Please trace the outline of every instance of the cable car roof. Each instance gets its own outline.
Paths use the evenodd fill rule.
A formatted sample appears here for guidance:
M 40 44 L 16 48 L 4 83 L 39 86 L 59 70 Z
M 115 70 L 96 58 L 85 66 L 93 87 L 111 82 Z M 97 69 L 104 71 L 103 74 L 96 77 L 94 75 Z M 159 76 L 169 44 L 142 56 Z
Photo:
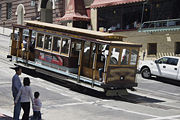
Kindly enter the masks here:
M 26 25 L 27 26 L 32 27 L 36 27 L 45 29 L 47 28 L 48 30 L 52 30 L 68 33 L 74 35 L 83 36 L 88 38 L 92 38 L 93 39 L 92 42 L 108 44 L 128 45 L 133 46 L 141 47 L 141 44 L 140 44 L 125 42 L 122 41 L 123 38 L 127 38 L 124 36 L 116 35 L 111 33 L 107 33 L 96 31 L 90 30 L 79 28 L 70 27 L 62 25 L 55 24 L 42 22 L 38 21 L 25 21 Z
M 70 27 L 62 25 L 55 24 L 42 22 L 38 21 L 25 21 L 26 24 L 27 22 L 27 26 L 38 26 L 51 28 L 56 29 L 60 29 L 58 30 L 64 31 L 75 34 L 82 34 L 87 35 L 93 37 L 93 36 L 99 38 L 97 37 L 102 37 L 100 38 L 107 40 L 105 39 L 110 40 L 123 40 L 121 39 L 126 37 L 125 36 L 115 35 L 111 33 L 105 33 L 97 31 L 89 30 L 80 28 Z

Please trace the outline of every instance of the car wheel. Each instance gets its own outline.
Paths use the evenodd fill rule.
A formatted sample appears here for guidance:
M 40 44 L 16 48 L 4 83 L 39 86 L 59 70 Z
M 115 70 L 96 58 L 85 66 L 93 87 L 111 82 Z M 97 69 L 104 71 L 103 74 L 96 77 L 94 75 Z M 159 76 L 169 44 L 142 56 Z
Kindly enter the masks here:
M 150 78 L 151 77 L 151 73 L 149 68 L 143 68 L 141 72 L 142 77 L 145 78 Z

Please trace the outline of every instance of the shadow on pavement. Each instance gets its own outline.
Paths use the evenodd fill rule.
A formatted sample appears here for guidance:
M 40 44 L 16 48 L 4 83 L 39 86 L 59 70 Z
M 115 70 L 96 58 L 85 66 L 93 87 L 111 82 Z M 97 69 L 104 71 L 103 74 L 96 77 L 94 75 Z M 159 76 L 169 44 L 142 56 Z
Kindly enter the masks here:
M 180 86 L 180 81 L 166 78 L 158 77 L 152 76 L 154 77 L 152 77 L 149 79 L 147 80 L 153 80 L 157 81 L 168 84 L 178 86 Z
M 8 115 L 0 114 L 0 120 L 13 120 L 12 117 L 6 116 Z
M 128 95 L 120 96 L 110 97 L 105 95 L 105 92 L 101 92 L 96 90 L 85 87 L 71 82 L 63 80 L 63 79 L 68 78 L 64 76 L 63 75 L 61 79 L 58 79 L 48 75 L 40 73 L 38 73 L 34 71 L 24 68 L 23 69 L 23 73 L 27 74 L 31 76 L 40 78 L 50 82 L 67 88 L 73 91 L 86 95 L 102 99 L 111 99 L 116 100 L 129 102 L 134 103 L 155 103 L 164 102 L 166 101 L 162 101 L 157 99 L 151 98 L 144 96 L 134 94 L 130 94 L 130 92 Z

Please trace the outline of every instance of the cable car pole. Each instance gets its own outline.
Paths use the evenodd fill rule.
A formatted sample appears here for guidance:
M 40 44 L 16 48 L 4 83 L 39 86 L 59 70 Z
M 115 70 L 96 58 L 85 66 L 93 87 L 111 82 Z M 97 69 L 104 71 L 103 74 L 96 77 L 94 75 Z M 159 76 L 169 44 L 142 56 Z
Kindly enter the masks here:
M 96 42 L 96 50 L 94 56 L 92 70 L 92 87 L 94 87 L 94 82 L 96 75 L 96 69 L 97 61 L 97 57 L 99 46 Z
M 86 42 L 82 41 L 82 42 L 81 46 L 82 44 L 81 50 L 79 55 L 78 64 L 78 73 L 77 82 L 81 82 L 79 81 L 80 79 L 80 77 L 82 65 L 82 58 L 84 51 L 84 43 Z

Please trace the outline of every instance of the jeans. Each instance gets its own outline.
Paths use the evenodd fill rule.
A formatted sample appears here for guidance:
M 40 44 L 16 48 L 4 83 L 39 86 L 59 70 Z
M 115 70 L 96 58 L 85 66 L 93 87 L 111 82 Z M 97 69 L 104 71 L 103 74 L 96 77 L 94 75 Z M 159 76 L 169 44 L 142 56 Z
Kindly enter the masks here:
M 21 111 L 21 107 L 20 98 L 15 106 L 14 104 L 14 109 L 13 120 L 19 120 L 20 113 Z
M 102 74 L 104 70 L 104 68 L 99 68 L 99 78 L 103 79 L 102 78 Z
M 29 120 L 30 106 L 30 102 L 21 102 L 21 106 L 24 112 L 22 119 L 23 120 Z
M 31 120 L 41 120 L 41 112 L 39 111 L 33 111 L 33 119 Z

